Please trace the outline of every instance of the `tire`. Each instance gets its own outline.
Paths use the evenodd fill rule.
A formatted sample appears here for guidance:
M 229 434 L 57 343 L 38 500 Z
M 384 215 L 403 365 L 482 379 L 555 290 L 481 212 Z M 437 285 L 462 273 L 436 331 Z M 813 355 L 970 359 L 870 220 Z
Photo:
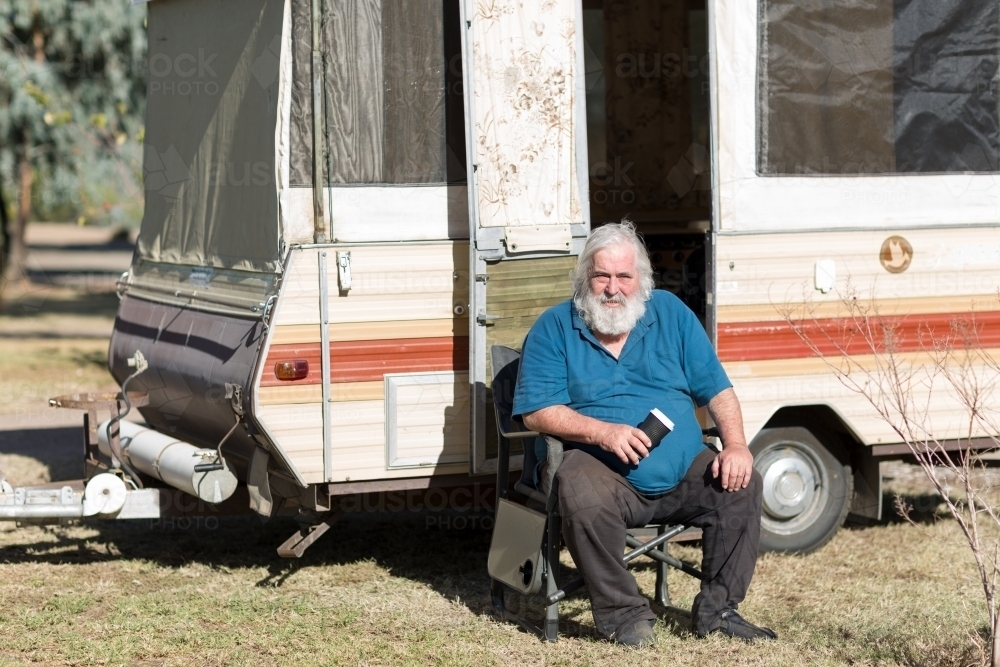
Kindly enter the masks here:
M 763 429 L 750 445 L 754 458 L 754 465 L 763 480 L 760 551 L 790 552 L 803 554 L 813 552 L 827 543 L 842 525 L 848 512 L 853 488 L 853 480 L 850 467 L 841 464 L 809 430 L 801 427 Z

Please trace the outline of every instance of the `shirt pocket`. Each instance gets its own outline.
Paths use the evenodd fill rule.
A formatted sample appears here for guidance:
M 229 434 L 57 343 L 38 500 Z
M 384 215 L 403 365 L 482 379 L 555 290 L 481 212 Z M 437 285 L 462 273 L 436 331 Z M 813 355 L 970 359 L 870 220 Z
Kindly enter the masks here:
M 647 346 L 647 361 L 651 379 L 658 386 L 683 391 L 687 390 L 687 381 L 679 361 L 679 356 L 676 351 L 667 349 L 655 350 L 653 346 Z

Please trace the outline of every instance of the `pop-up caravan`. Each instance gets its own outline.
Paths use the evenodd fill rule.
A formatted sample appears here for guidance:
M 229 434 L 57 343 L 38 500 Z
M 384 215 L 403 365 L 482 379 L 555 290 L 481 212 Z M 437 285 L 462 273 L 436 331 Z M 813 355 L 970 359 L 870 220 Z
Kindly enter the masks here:
M 650 249 L 658 288 L 675 292 L 701 317 L 737 390 L 764 483 L 764 548 L 810 550 L 830 539 L 848 513 L 873 519 L 881 514 L 880 460 L 909 451 L 864 398 L 850 391 L 800 337 L 793 313 L 807 312 L 814 331 L 836 326 L 850 285 L 900 321 L 900 355 L 920 361 L 920 331 L 976 313 L 982 345 L 996 344 L 998 237 L 998 11 L 996 3 L 968 2 L 945 6 L 932 0 L 823 3 L 785 0 L 536 0 L 154 0 L 148 3 L 149 74 L 144 167 L 146 208 L 133 265 L 120 284 L 121 302 L 110 347 L 110 371 L 133 392 L 147 427 L 120 424 L 121 435 L 92 435 L 90 475 L 103 477 L 119 453 L 143 487 L 103 494 L 123 502 L 84 505 L 85 513 L 122 518 L 160 511 L 131 498 L 164 487 L 191 489 L 207 503 L 238 500 L 262 515 L 295 511 L 324 520 L 354 494 L 465 484 L 495 471 L 497 446 L 490 397 L 490 345 L 518 346 L 539 312 L 571 296 L 569 273 L 591 227 L 629 215 Z M 935 437 L 956 444 L 967 435 L 954 399 L 942 392 L 931 409 Z M 190 447 L 184 469 L 165 474 L 170 447 Z

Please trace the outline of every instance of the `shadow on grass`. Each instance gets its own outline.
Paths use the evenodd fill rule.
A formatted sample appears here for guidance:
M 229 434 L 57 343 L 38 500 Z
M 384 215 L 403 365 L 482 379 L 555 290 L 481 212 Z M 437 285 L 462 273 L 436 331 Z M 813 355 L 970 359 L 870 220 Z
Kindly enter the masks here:
M 423 511 L 347 515 L 310 548 L 301 559 L 289 560 L 279 558 L 275 549 L 298 528 L 291 519 L 275 518 L 263 524 L 257 517 L 190 517 L 116 522 L 87 520 L 83 525 L 95 532 L 85 537 L 77 537 L 57 525 L 46 529 L 57 537 L 21 541 L 8 537 L 0 553 L 0 562 L 78 565 L 124 559 L 154 563 L 162 567 L 178 568 L 195 562 L 219 570 L 265 567 L 268 574 L 256 583 L 262 587 L 279 587 L 299 569 L 319 566 L 348 565 L 371 560 L 394 576 L 426 584 L 445 598 L 459 602 L 478 614 L 491 614 L 490 583 L 485 567 L 491 531 L 485 529 L 445 530 L 427 526 L 444 518 L 471 517 L 470 513 Z
M 395 576 L 425 583 L 447 598 L 460 601 L 477 613 L 491 613 L 486 563 L 492 527 L 492 515 L 484 506 L 486 498 L 492 499 L 492 490 L 480 488 L 466 511 L 426 509 L 443 506 L 428 499 L 402 503 L 398 512 L 362 506 L 346 514 L 298 560 L 281 559 L 275 551 L 299 526 L 289 518 L 276 517 L 263 524 L 256 516 L 239 517 L 211 516 L 125 521 L 88 521 L 83 525 L 97 532 L 87 537 L 75 537 L 58 526 L 47 528 L 57 536 L 20 542 L 8 536 L 0 553 L 0 562 L 19 563 L 81 564 L 122 559 L 149 561 L 165 567 L 180 567 L 195 562 L 217 569 L 263 567 L 269 572 L 257 585 L 279 586 L 298 569 L 311 566 L 345 565 L 371 559 Z M 80 427 L 0 431 L 0 453 L 30 457 L 48 469 L 52 480 L 80 479 L 82 472 L 82 435 Z
M 116 560 L 147 561 L 169 569 L 197 563 L 216 569 L 262 568 L 267 571 L 257 582 L 258 587 L 279 587 L 302 568 L 350 565 L 370 560 L 394 576 L 424 584 L 443 597 L 458 602 L 479 615 L 493 615 L 487 561 L 493 519 L 481 500 L 473 501 L 469 510 L 428 510 L 426 498 L 422 503 L 407 504 L 395 511 L 375 508 L 350 512 L 309 549 L 301 559 L 290 560 L 279 558 L 275 549 L 298 528 L 289 518 L 275 518 L 263 524 L 258 518 L 213 516 L 120 522 L 89 521 L 84 525 L 93 532 L 83 538 L 57 527 L 49 529 L 55 534 L 21 540 L 8 535 L 0 554 L 0 562 L 78 565 Z M 0 432 L 0 453 L 27 455 L 49 468 L 52 479 L 80 477 L 81 435 L 79 427 Z M 578 592 L 561 608 L 560 634 L 566 637 L 597 640 L 588 605 Z M 938 520 L 941 497 L 928 494 L 905 497 L 918 520 L 929 523 Z M 689 636 L 689 618 L 676 611 L 653 605 L 667 632 L 682 637 Z M 539 598 L 522 601 L 519 596 L 508 595 L 511 609 L 540 622 L 543 607 Z M 902 523 L 904 519 L 894 512 L 893 497 L 884 497 L 884 520 L 868 526 Z M 566 582 L 578 576 L 574 567 L 561 567 L 560 581 Z M 648 571 L 655 565 L 644 561 L 635 568 Z
M 264 524 L 255 517 L 212 517 L 111 522 L 89 521 L 83 524 L 94 533 L 80 538 L 59 527 L 49 528 L 56 536 L 9 544 L 0 551 L 0 563 L 38 563 L 69 566 L 120 560 L 143 561 L 167 568 L 180 568 L 194 562 L 221 571 L 243 568 L 266 568 L 266 574 L 255 583 L 259 588 L 280 587 L 298 571 L 312 567 L 349 566 L 369 560 L 393 576 L 426 585 L 442 597 L 462 605 L 478 616 L 493 616 L 487 560 L 491 534 L 491 514 L 475 511 L 399 511 L 348 514 L 335 525 L 298 560 L 282 559 L 276 553 L 277 546 L 296 530 L 297 524 L 289 518 L 275 518 Z M 560 608 L 560 637 L 599 641 L 584 590 L 576 592 Z M 654 604 L 653 609 L 662 620 L 662 630 L 682 638 L 690 635 L 690 619 L 683 611 Z M 540 625 L 544 611 L 541 597 L 527 599 L 508 593 L 508 608 Z M 561 566 L 560 581 L 565 583 L 579 576 L 574 566 Z
M 95 316 L 114 318 L 117 313 L 119 302 L 117 295 L 113 292 L 75 292 L 72 297 L 62 294 L 54 294 L 50 289 L 38 288 L 21 295 L 5 297 L 0 310 L 0 315 L 6 318 L 19 319 L 33 317 L 37 317 L 41 314 Z
M 78 426 L 58 428 L 0 430 L 0 454 L 11 454 L 34 459 L 48 470 L 50 479 L 55 480 L 79 479 L 83 474 L 83 437 L 82 428 Z M 11 483 L 16 485 L 20 480 L 11 478 Z M 5 472 L 0 468 L 0 474 Z
M 879 521 L 851 515 L 844 527 L 854 530 L 905 523 L 914 523 L 928 525 L 943 520 L 950 520 L 951 516 L 944 504 L 945 500 L 942 496 L 936 493 L 922 493 L 918 494 L 884 494 L 882 501 L 882 517 Z M 903 516 L 899 511 L 897 502 L 901 502 L 906 507 L 909 518 Z
M 291 518 L 275 518 L 263 524 L 257 517 L 227 517 L 219 516 L 127 521 L 89 521 L 84 524 L 89 530 L 85 538 L 59 527 L 50 527 L 51 534 L 39 538 L 35 531 L 27 540 L 8 536 L 0 553 L 0 562 L 77 565 L 120 560 L 145 561 L 167 568 L 179 568 L 195 562 L 218 570 L 261 567 L 267 571 L 255 584 L 259 587 L 280 587 L 293 575 L 304 568 L 351 565 L 370 560 L 394 576 L 426 585 L 443 597 L 463 605 L 477 615 L 493 616 L 487 561 L 492 528 L 492 515 L 483 505 L 493 494 L 482 489 L 467 511 L 426 509 L 444 505 L 425 497 L 394 511 L 361 505 L 359 511 L 350 512 L 295 561 L 278 557 L 275 549 L 299 527 Z M 80 428 L 0 431 L 0 453 L 30 456 L 49 468 L 52 480 L 81 476 L 82 446 Z M 583 590 L 572 595 L 560 607 L 560 636 L 599 642 Z M 653 609 L 662 620 L 662 631 L 681 637 L 690 636 L 690 618 L 679 611 L 654 604 Z M 542 599 L 508 595 L 508 608 L 541 624 L 543 609 Z M 559 582 L 568 582 L 580 575 L 575 567 L 562 565 Z M 644 571 L 656 566 L 643 560 L 633 567 Z
M 394 511 L 361 504 L 338 522 L 298 560 L 279 558 L 275 549 L 299 528 L 291 518 L 276 517 L 263 524 L 256 516 L 237 517 L 211 516 L 124 521 L 86 521 L 87 534 L 57 526 L 47 527 L 44 536 L 33 530 L 19 540 L 17 533 L 4 535 L 0 562 L 78 565 L 120 560 L 145 561 L 167 568 L 178 568 L 195 562 L 215 569 L 264 568 L 267 573 L 256 582 L 258 587 L 279 587 L 302 568 L 351 565 L 369 560 L 396 577 L 422 583 L 445 598 L 460 603 L 477 615 L 493 615 L 487 563 L 493 520 L 487 504 L 492 502 L 492 488 L 475 489 L 466 511 L 454 509 L 433 511 L 444 504 L 438 497 L 409 498 Z M 52 479 L 80 478 L 82 449 L 80 428 L 9 431 L 0 431 L 0 453 L 31 457 L 48 468 Z M 588 604 L 569 602 L 561 619 L 561 635 L 596 639 Z M 542 612 L 540 601 L 529 601 L 528 615 L 539 619 Z M 567 582 L 578 574 L 573 567 L 562 567 L 561 578 Z

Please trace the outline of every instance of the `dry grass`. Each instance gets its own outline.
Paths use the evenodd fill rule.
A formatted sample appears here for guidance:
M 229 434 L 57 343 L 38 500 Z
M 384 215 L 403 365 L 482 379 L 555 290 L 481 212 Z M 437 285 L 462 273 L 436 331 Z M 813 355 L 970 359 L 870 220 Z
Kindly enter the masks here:
M 748 644 L 716 637 L 698 641 L 688 633 L 682 619 L 662 613 L 657 647 L 631 652 L 595 640 L 588 605 L 580 596 L 564 604 L 563 639 L 550 646 L 490 616 L 486 557 L 490 537 L 481 520 L 443 522 L 433 513 L 359 513 L 339 523 L 298 562 L 280 560 L 273 550 L 294 528 L 287 520 L 262 525 L 254 519 L 203 519 L 197 524 L 174 522 L 93 523 L 61 527 L 16 527 L 0 524 L 0 608 L 4 618 L 0 665 L 426 665 L 603 665 L 659 663 L 685 665 L 974 665 L 984 660 L 977 642 L 986 620 L 972 562 L 953 522 L 937 513 L 938 501 L 910 467 L 891 464 L 889 486 L 923 509 L 917 527 L 893 518 L 878 525 L 842 530 L 824 550 L 806 557 L 763 555 L 743 611 L 749 619 L 775 628 L 779 642 Z M 104 387 L 103 341 L 51 341 L 36 343 L 0 342 L 0 387 L 29 368 L 37 387 L 24 385 L 4 406 L 43 409 L 31 401 L 59 393 Z M 63 477 L 75 469 L 75 446 L 11 446 L 0 437 L 0 467 L 18 484 Z M 696 591 L 694 580 L 672 571 L 670 581 L 675 603 L 688 607 Z M 635 570 L 642 589 L 651 593 L 655 577 L 653 566 L 641 565 Z M 696 547 L 674 547 L 673 552 L 696 562 Z
M 88 391 L 114 391 L 117 387 L 107 369 L 108 340 L 104 339 L 53 338 L 28 340 L 0 340 L 0 415 L 8 416 L 7 423 L 32 419 L 37 421 L 57 412 L 47 406 L 48 399 L 57 395 Z
M 252 519 L 208 519 L 196 524 L 159 522 L 103 523 L 64 527 L 0 528 L 0 607 L 5 610 L 5 637 L 0 664 L 219 665 L 326 664 L 347 665 L 452 664 L 456 665 L 621 664 L 669 658 L 671 664 L 789 665 L 790 664 L 978 665 L 983 657 L 969 632 L 986 622 L 971 563 L 953 523 L 928 515 L 919 527 L 898 521 L 844 530 L 821 552 L 806 557 L 763 555 L 748 600 L 742 607 L 747 617 L 777 629 L 780 642 L 749 645 L 716 637 L 698 641 L 687 632 L 683 620 L 663 613 L 656 649 L 629 652 L 595 640 L 588 605 L 578 596 L 564 605 L 563 640 L 550 646 L 491 617 L 485 563 L 490 534 L 480 526 L 457 531 L 454 513 L 448 530 L 434 513 L 355 514 L 336 526 L 297 563 L 278 559 L 273 548 L 293 530 L 287 521 L 262 524 Z M 694 580 L 672 571 L 670 581 L 675 603 L 688 607 L 696 591 Z M 656 573 L 650 565 L 635 569 L 641 588 L 651 593 Z M 699 558 L 695 546 L 673 547 L 674 552 L 691 561 Z
M 564 605 L 563 640 L 547 646 L 512 626 L 495 622 L 490 616 L 485 560 L 490 535 L 484 530 L 441 530 L 428 525 L 427 514 L 356 515 L 338 525 L 299 562 L 281 561 L 273 549 L 292 529 L 288 523 L 235 519 L 203 522 L 201 527 L 148 522 L 52 528 L 29 527 L 0 533 L 0 608 L 4 609 L 5 638 L 0 664 L 257 665 L 310 663 L 346 665 L 453 664 L 457 665 L 620 664 L 666 659 L 680 665 L 728 664 L 749 665 L 832 664 L 978 665 L 982 658 L 968 632 L 984 623 L 973 571 L 952 524 L 943 520 L 920 527 L 899 523 L 842 531 L 824 550 L 809 557 L 763 556 L 744 610 L 747 617 L 777 629 L 781 641 L 748 645 L 722 638 L 694 639 L 679 619 L 663 614 L 656 649 L 627 651 L 595 640 L 587 602 L 577 597 Z M 672 571 L 670 581 L 676 602 L 687 607 L 695 594 L 694 581 Z M 643 590 L 651 591 L 655 575 L 652 566 L 635 570 Z M 686 558 L 697 559 L 695 547 L 673 547 Z

